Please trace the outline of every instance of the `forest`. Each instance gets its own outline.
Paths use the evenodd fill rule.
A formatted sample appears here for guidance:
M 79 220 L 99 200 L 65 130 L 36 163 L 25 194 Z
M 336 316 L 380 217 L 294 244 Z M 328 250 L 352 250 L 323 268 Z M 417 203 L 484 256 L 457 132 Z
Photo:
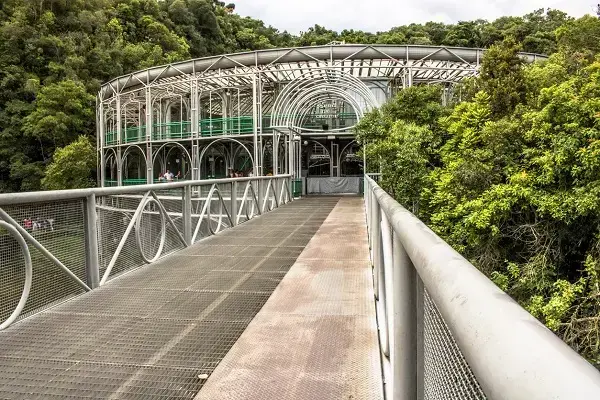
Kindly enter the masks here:
M 547 62 L 526 66 L 517 54 L 525 46 L 511 37 L 492 45 L 483 60 L 479 76 L 463 82 L 453 93 L 453 101 L 447 106 L 441 106 L 442 87 L 417 86 L 401 91 L 394 100 L 364 117 L 357 127 L 359 140 L 365 146 L 369 162 L 381 169 L 383 187 L 536 317 L 595 365 L 600 366 L 600 75 L 599 41 L 600 19 L 587 15 L 581 19 L 568 21 L 555 30 L 556 50 Z
M 91 186 L 95 186 L 95 96 L 102 83 L 119 75 L 156 65 L 192 58 L 241 51 L 290 46 L 322 45 L 336 40 L 351 43 L 423 44 L 478 47 L 487 47 L 509 36 L 521 43 L 524 51 L 551 54 L 557 51 L 557 30 L 574 20 L 559 10 L 538 10 L 521 17 L 503 17 L 491 22 L 480 20 L 445 24 L 432 22 L 399 26 L 385 32 L 370 33 L 348 29 L 338 33 L 317 25 L 298 35 L 281 32 L 255 19 L 241 17 L 235 13 L 235 5 L 208 0 L 5 0 L 0 3 L 0 193 Z
M 390 103 L 366 115 L 355 129 L 371 164 L 380 163 L 383 187 L 557 334 L 596 365 L 600 365 L 600 93 L 600 20 L 593 15 L 575 19 L 558 10 L 537 10 L 520 17 L 503 17 L 493 21 L 476 20 L 447 24 L 432 22 L 399 26 L 384 32 L 370 33 L 348 29 L 338 33 L 316 25 L 297 35 L 280 31 L 257 20 L 236 15 L 235 5 L 206 0 L 3 0 L 0 7 L 0 192 L 10 192 L 95 186 L 95 96 L 102 83 L 116 76 L 151 66 L 195 57 L 276 47 L 318 45 L 340 40 L 350 43 L 423 44 L 489 48 L 478 77 L 466 81 L 454 90 L 452 101 L 442 106 L 442 87 L 416 86 L 402 91 Z M 526 65 L 516 56 L 519 50 L 552 55 L 544 64 Z

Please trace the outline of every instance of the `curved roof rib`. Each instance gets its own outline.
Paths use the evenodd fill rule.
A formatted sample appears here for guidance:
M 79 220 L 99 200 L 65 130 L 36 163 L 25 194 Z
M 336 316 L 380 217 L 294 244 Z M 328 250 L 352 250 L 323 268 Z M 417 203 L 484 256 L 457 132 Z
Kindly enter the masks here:
M 278 82 L 289 81 L 298 76 L 295 72 L 317 67 L 339 68 L 345 71 L 349 71 L 361 78 L 395 78 L 401 69 L 412 68 L 422 73 L 415 78 L 426 81 L 434 76 L 427 71 L 441 70 L 458 72 L 453 74 L 448 72 L 448 79 L 459 78 L 460 71 L 475 73 L 485 49 L 432 46 L 402 45 L 356 45 L 344 44 L 336 45 L 272 49 L 200 58 L 150 68 L 116 78 L 102 85 L 99 95 L 101 101 L 115 94 L 138 89 L 150 85 L 188 79 L 193 76 L 236 77 L 261 72 L 270 80 Z M 544 55 L 520 53 L 527 63 L 546 59 Z

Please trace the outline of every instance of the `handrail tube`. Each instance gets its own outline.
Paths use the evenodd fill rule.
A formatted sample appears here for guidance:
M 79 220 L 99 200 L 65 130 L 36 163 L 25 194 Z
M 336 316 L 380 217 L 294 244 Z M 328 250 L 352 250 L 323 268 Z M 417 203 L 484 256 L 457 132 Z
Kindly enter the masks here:
M 406 251 L 425 287 L 438 308 L 488 399 L 535 400 L 560 399 L 568 400 L 600 398 L 600 373 L 541 323 L 522 308 L 509 296 L 492 283 L 488 278 L 440 238 L 423 223 L 399 204 L 370 178 L 365 177 L 381 208 L 388 218 L 394 231 Z
M 268 180 L 276 178 L 288 178 L 293 175 L 288 174 L 274 175 L 276 176 L 211 179 L 191 181 L 185 181 L 169 183 L 149 184 L 130 186 L 121 186 L 105 188 L 99 188 L 77 189 L 45 191 L 0 194 L 0 206 L 30 203 L 54 201 L 79 199 L 87 197 L 93 194 L 97 197 L 124 194 L 129 194 L 133 192 L 146 192 L 152 190 L 169 190 L 181 188 L 188 186 L 196 186 L 229 183 L 233 181 L 242 182 L 257 180 Z
M 153 262 L 162 256 L 166 238 L 166 232 L 168 225 L 184 248 L 190 246 L 195 240 L 205 216 L 210 233 L 214 234 L 221 230 L 224 218 L 229 219 L 229 228 L 235 225 L 232 216 L 218 187 L 218 183 L 230 183 L 232 188 L 231 199 L 233 209 L 237 208 L 237 186 L 239 182 L 247 182 L 246 194 L 250 192 L 252 205 L 257 207 L 257 215 L 262 215 L 253 185 L 254 180 L 273 195 L 272 202 L 278 207 L 292 200 L 291 196 L 284 190 L 291 174 L 274 176 L 191 181 L 163 184 L 153 184 L 108 189 L 85 189 L 0 195 L 1 204 L 20 204 L 25 206 L 55 200 L 73 199 L 80 200 L 83 207 L 83 220 L 85 243 L 84 247 L 86 284 L 68 268 L 4 210 L 0 206 L 0 227 L 6 228 L 20 244 L 25 255 L 25 284 L 19 301 L 15 309 L 5 322 L 0 321 L 0 330 L 6 328 L 16 320 L 24 308 L 28 298 L 31 287 L 33 268 L 27 242 L 55 265 L 60 268 L 85 291 L 90 291 L 106 283 L 134 227 L 136 232 L 137 247 L 145 264 Z M 129 217 L 129 222 L 102 276 L 99 273 L 99 260 L 101 228 L 102 223 L 98 223 L 98 211 L 103 209 L 124 213 L 123 222 Z M 140 235 L 142 231 L 140 226 L 142 214 L 160 215 L 161 241 L 157 251 L 151 259 L 145 256 Z M 107 196 L 116 192 L 115 198 L 140 198 L 139 205 L 134 209 L 109 207 L 103 204 L 105 200 L 97 201 L 96 196 Z M 220 207 L 218 218 L 218 228 L 214 230 L 211 223 L 211 206 L 215 193 Z M 161 200 L 172 200 L 181 201 L 182 209 L 180 213 L 168 211 Z M 181 198 L 174 196 L 159 197 L 154 190 L 173 189 L 181 189 Z M 199 197 L 194 198 L 194 186 L 211 186 L 206 199 Z M 201 215 L 192 214 L 192 199 L 198 200 L 198 206 L 204 200 Z M 278 199 L 272 183 L 282 181 L 282 197 Z M 171 215 L 175 215 L 183 218 L 183 232 L 180 231 Z M 158 210 L 146 212 L 145 208 L 151 202 L 155 202 Z M 192 234 L 192 220 L 199 216 L 196 227 Z M 246 210 L 248 221 L 255 215 L 254 210 L 250 216 L 248 206 Z M 270 183 L 265 186 L 262 181 Z M 133 214 L 130 218 L 127 213 Z
M 22 294 L 18 303 L 14 310 L 11 314 L 4 322 L 0 321 L 0 331 L 8 327 L 18 318 L 25 306 L 29 296 L 32 283 L 32 264 L 31 257 L 28 246 L 24 238 L 20 234 L 17 228 L 5 221 L 0 220 L 0 227 L 7 230 L 12 237 L 17 241 L 22 251 L 24 259 L 25 269 L 25 279 Z

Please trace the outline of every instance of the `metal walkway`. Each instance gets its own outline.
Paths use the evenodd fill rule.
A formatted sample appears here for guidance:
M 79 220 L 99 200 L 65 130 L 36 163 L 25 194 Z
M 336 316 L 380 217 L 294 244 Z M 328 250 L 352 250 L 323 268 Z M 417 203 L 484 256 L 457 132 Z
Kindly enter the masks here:
M 381 365 L 373 296 L 373 281 L 362 200 L 355 197 L 345 197 L 340 200 L 268 301 L 206 383 L 196 400 L 226 399 L 235 400 L 251 399 L 278 400 L 348 399 L 372 400 L 383 399 Z
M 113 280 L 103 287 L 19 322 L 0 334 L 0 398 L 19 399 L 87 398 L 130 399 L 194 398 L 206 381 L 198 375 L 211 374 L 265 303 L 316 232 L 321 228 L 319 240 L 332 240 L 325 232 L 336 227 L 321 226 L 340 199 L 335 197 L 320 197 L 300 200 L 210 238 L 166 258 Z M 305 253 L 308 268 L 323 248 L 312 246 Z M 355 198 L 351 200 L 354 218 L 364 218 L 360 199 Z M 365 238 L 363 221 L 362 227 L 353 235 L 354 224 L 344 234 L 353 239 L 356 235 Z M 343 302 L 334 307 L 325 296 L 320 305 L 322 310 L 343 306 Z M 366 266 L 367 249 L 363 245 L 360 250 L 361 265 Z M 323 280 L 321 289 L 324 293 L 332 290 L 327 280 Z M 340 350 L 331 345 L 332 357 Z M 298 297 L 290 300 L 300 302 L 307 297 Z M 364 299 L 372 298 L 367 289 Z M 320 303 L 310 299 L 316 308 Z M 369 322 L 371 332 L 375 321 Z

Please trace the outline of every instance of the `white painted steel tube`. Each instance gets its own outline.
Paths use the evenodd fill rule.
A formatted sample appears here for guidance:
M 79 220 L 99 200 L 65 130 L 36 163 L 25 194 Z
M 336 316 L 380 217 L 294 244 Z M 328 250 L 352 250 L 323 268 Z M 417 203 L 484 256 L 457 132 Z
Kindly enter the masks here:
M 391 279 L 393 283 L 393 313 L 391 333 L 392 343 L 390 358 L 392 367 L 394 392 L 392 400 L 408 400 L 417 399 L 417 371 L 417 337 L 418 333 L 417 324 L 417 291 L 416 272 L 410 260 L 399 239 L 397 234 L 393 233 L 393 270 Z
M 14 226 L 4 221 L 0 220 L 0 227 L 6 229 L 9 233 L 18 243 L 21 248 L 23 254 L 25 266 L 25 280 L 22 294 L 18 303 L 13 312 L 0 326 L 1 331 L 9 326 L 18 318 L 25 306 L 29 295 L 32 283 L 32 265 L 31 258 L 28 246 L 25 240 Z
M 96 197 L 92 194 L 86 198 L 85 203 L 85 215 L 84 213 L 86 256 L 86 284 L 92 289 L 98 287 L 99 283 L 99 265 L 97 220 L 96 207 Z
M 0 206 L 41 202 L 47 202 L 74 199 L 80 199 L 85 198 L 93 194 L 96 196 L 104 196 L 137 193 L 145 193 L 151 190 L 159 191 L 162 190 L 171 190 L 185 187 L 186 186 L 197 186 L 228 183 L 234 181 L 241 182 L 267 180 L 273 179 L 275 177 L 247 177 L 243 178 L 234 178 L 191 181 L 185 181 L 170 183 L 138 185 L 134 186 L 124 186 L 100 188 L 80 189 L 49 191 L 29 192 L 4 194 L 0 194 Z M 279 175 L 276 177 L 290 177 L 290 175 Z
M 553 333 L 496 286 L 484 275 L 371 180 L 373 191 L 383 211 L 389 218 L 392 228 L 406 251 L 425 287 L 438 308 L 487 397 L 492 400 L 545 400 L 549 399 L 564 400 L 600 399 L 600 372 L 570 348 Z

